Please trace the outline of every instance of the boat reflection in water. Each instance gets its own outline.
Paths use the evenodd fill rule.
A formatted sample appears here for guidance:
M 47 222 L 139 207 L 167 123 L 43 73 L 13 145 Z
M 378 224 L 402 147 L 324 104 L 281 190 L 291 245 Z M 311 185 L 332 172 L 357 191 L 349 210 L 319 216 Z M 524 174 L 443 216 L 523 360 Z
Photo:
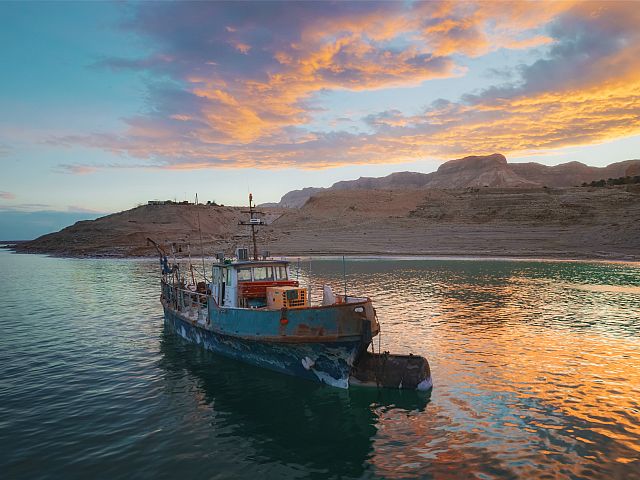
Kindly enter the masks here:
M 191 436 L 193 457 L 199 459 L 195 467 L 207 472 L 207 467 L 236 476 L 248 477 L 257 474 L 294 476 L 303 472 L 317 472 L 320 476 L 358 477 L 375 467 L 372 463 L 374 437 L 380 428 L 379 417 L 394 410 L 394 423 L 403 418 L 410 422 L 410 412 L 423 412 L 430 401 L 430 394 L 409 390 L 374 389 L 357 386 L 348 390 L 337 389 L 310 382 L 302 382 L 295 378 L 231 360 L 198 347 L 176 336 L 166 326 L 161 342 L 160 368 L 165 372 L 166 396 L 176 402 L 175 411 L 181 413 L 182 429 Z M 229 458 L 229 465 L 221 465 L 221 458 Z

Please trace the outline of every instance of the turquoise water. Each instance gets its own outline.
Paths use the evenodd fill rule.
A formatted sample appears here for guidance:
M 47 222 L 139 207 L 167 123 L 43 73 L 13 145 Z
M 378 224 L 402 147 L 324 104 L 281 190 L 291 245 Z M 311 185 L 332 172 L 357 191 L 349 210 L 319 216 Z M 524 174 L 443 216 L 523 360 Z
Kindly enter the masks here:
M 164 332 L 156 262 L 127 260 L 74 260 L 0 253 L 0 328 L 0 471 L 3 478 L 332 478 L 640 478 L 640 264 L 429 260 L 379 260 L 347 261 L 347 293 L 366 293 L 374 299 L 383 329 L 379 347 L 398 353 L 414 352 L 429 357 L 435 385 L 431 396 L 407 392 L 354 389 L 343 391 L 308 383 L 220 358 Z M 313 260 L 308 283 L 309 263 L 303 261 L 299 279 L 317 296 L 326 282 L 343 291 L 342 262 Z

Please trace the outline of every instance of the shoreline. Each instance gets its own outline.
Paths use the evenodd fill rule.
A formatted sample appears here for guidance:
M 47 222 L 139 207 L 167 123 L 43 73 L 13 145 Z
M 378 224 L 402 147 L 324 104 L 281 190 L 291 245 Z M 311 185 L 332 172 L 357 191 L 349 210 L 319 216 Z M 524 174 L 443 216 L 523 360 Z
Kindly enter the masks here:
M 640 264 L 640 255 L 623 257 L 614 255 L 610 256 L 602 255 L 598 256 L 582 255 L 556 255 L 542 254 L 520 255 L 514 254 L 496 255 L 492 253 L 485 254 L 477 252 L 465 254 L 442 253 L 434 254 L 418 253 L 414 254 L 381 252 L 364 252 L 343 254 L 332 252 L 305 253 L 283 255 L 271 254 L 270 258 L 282 258 L 293 262 L 297 260 L 330 260 L 341 261 L 344 255 L 345 260 L 358 261 L 381 260 L 409 261 L 420 260 L 445 261 L 500 261 L 523 262 L 603 263 Z M 37 251 L 20 251 L 7 244 L 0 243 L 0 250 L 5 250 L 13 254 L 28 255 L 41 255 L 53 258 L 69 259 L 106 260 L 139 260 L 157 261 L 157 255 L 119 255 L 115 254 L 91 255 L 77 255 L 53 252 Z M 176 256 L 176 261 L 183 261 L 188 260 L 189 256 Z M 213 261 L 215 256 L 204 256 L 206 261 Z M 192 259 L 201 259 L 201 257 L 192 255 Z

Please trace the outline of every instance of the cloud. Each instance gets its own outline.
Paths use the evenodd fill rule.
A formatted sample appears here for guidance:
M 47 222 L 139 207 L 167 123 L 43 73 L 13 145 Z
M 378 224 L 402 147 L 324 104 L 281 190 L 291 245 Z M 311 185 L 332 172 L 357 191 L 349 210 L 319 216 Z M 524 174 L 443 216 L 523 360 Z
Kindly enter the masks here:
M 33 209 L 15 210 L 0 209 L 0 240 L 8 241 L 17 240 L 30 240 L 45 234 L 57 231 L 78 221 L 85 220 L 91 220 L 103 215 L 98 213 L 63 211 L 58 211 L 50 209 L 44 210 Z
M 135 16 L 125 27 L 150 41 L 156 51 L 142 59 L 101 59 L 99 66 L 148 72 L 159 80 L 149 86 L 150 111 L 126 120 L 126 131 L 62 138 L 57 141 L 91 146 L 141 160 L 150 168 L 291 167 L 317 168 L 358 163 L 388 163 L 489 151 L 518 152 L 597 142 L 639 133 L 640 103 L 640 11 L 634 3 L 554 2 L 379 2 L 180 3 L 136 4 Z M 540 57 L 502 77 L 502 84 L 449 101 L 436 101 L 417 115 L 406 115 L 399 111 L 374 111 L 361 119 L 369 128 L 356 133 L 345 123 L 344 130 L 317 133 L 308 127 L 322 106 L 321 93 L 332 90 L 365 91 L 404 87 L 465 74 L 465 59 L 478 58 L 500 49 L 535 49 Z M 61 170 L 77 174 L 88 173 L 97 167 L 82 165 L 62 165 Z
M 5 212 L 22 212 L 26 213 L 36 211 L 46 211 L 54 209 L 52 206 L 47 204 L 33 203 L 23 203 L 21 204 L 17 204 L 6 206 L 1 206 L 0 211 Z
M 16 196 L 14 193 L 5 191 L 0 191 L 0 199 L 7 200 L 13 200 L 17 197 Z
M 0 157 L 3 157 L 8 156 L 12 149 L 9 145 L 1 143 L 0 144 Z
M 47 212 L 64 214 L 69 213 L 84 213 L 105 215 L 106 213 L 102 211 L 76 205 L 70 205 L 65 209 L 59 209 L 61 208 L 49 204 L 35 203 L 20 203 L 22 204 L 17 204 L 2 206 L 0 208 L 0 212 L 9 213 L 26 213 L 41 212 L 39 213 Z
M 70 205 L 67 207 L 67 211 L 71 213 L 83 213 L 98 214 L 103 215 L 106 214 L 102 211 L 88 208 L 81 206 L 74 205 Z
M 640 29 L 640 10 L 631 3 L 581 3 L 557 18 L 548 28 L 554 42 L 547 55 L 529 65 L 521 66 L 518 81 L 466 96 L 458 103 L 444 102 L 432 105 L 420 116 L 405 118 L 394 115 L 390 121 L 388 111 L 368 119 L 369 123 L 378 128 L 378 138 L 387 136 L 415 142 L 427 154 L 462 154 L 473 151 L 523 152 L 592 143 L 640 134 Z M 397 125 L 410 125 L 404 129 Z
M 91 174 L 106 169 L 138 169 L 151 168 L 155 165 L 147 163 L 114 163 L 92 164 L 75 163 L 71 164 L 60 164 L 53 168 L 54 173 L 81 175 Z M 57 144 L 65 144 L 77 142 L 79 143 L 85 141 L 84 137 L 70 136 L 72 137 L 64 137 L 63 141 L 56 143 Z M 100 141 L 90 144 L 93 146 L 97 146 L 101 145 Z M 113 137 L 105 136 L 104 135 L 96 138 L 108 139 Z
M 97 171 L 98 167 L 92 165 L 72 164 L 61 164 L 56 167 L 55 171 L 59 173 L 65 173 L 77 175 L 81 175 L 93 173 Z

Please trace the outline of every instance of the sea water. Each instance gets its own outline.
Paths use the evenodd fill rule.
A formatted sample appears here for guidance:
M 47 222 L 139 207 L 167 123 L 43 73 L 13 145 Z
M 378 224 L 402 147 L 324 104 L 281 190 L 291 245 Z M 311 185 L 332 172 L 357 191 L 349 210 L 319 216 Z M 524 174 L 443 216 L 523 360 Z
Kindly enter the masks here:
M 542 478 L 640 478 L 640 264 L 616 263 L 484 260 L 390 259 L 346 260 L 346 276 L 340 260 L 293 261 L 293 274 L 318 297 L 326 283 L 338 293 L 363 294 L 372 297 L 383 329 L 374 349 L 425 355 L 430 362 L 435 386 L 430 395 L 404 391 L 365 389 L 339 390 L 295 379 L 218 357 L 165 332 L 159 297 L 159 267 L 155 261 L 68 259 L 0 253 L 0 468 L 2 479 L 68 478 Z

